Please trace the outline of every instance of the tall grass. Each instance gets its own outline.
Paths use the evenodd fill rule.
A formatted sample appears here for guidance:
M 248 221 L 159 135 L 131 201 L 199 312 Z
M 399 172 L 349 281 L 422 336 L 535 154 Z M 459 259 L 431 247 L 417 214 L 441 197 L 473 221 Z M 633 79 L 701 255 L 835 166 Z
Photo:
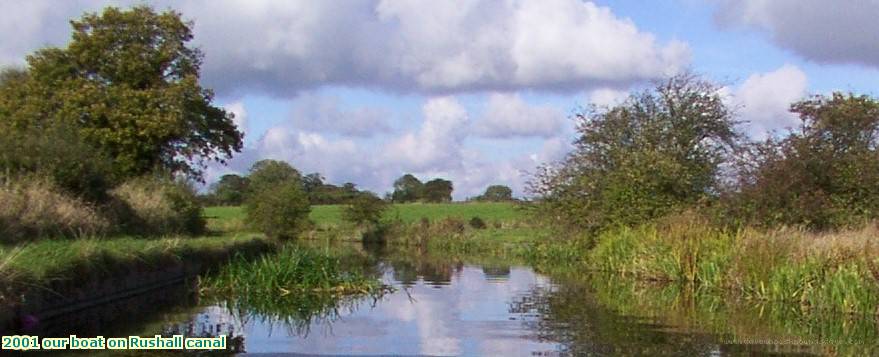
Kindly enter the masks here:
M 64 191 L 47 179 L 20 177 L 0 185 L 0 243 L 17 243 L 49 238 L 75 238 L 102 237 L 116 234 L 165 235 L 183 234 L 194 235 L 202 232 L 205 224 L 193 190 L 185 184 L 165 180 L 142 178 L 127 182 L 114 189 L 105 201 L 97 203 L 83 200 Z
M 235 259 L 217 273 L 209 276 L 203 280 L 201 287 L 204 292 L 249 296 L 281 297 L 292 294 L 323 292 L 342 294 L 355 293 L 367 293 L 381 287 L 375 279 L 370 279 L 357 272 L 343 269 L 341 258 L 306 248 L 288 245 L 275 255 L 264 256 L 254 261 L 243 259 Z
M 235 259 L 216 273 L 205 276 L 200 283 L 201 294 L 206 297 L 227 302 L 231 307 L 249 315 L 258 316 L 269 321 L 279 321 L 297 330 L 307 329 L 313 319 L 332 319 L 336 317 L 338 308 L 343 305 L 351 305 L 359 298 L 365 296 L 379 297 L 391 289 L 376 279 L 366 275 L 362 268 L 353 265 L 368 264 L 363 257 L 348 255 L 343 256 L 300 246 L 286 245 L 277 254 L 264 256 L 255 260 Z
M 819 234 L 793 229 L 762 231 L 750 229 L 734 232 L 722 231 L 691 217 L 680 216 L 635 228 L 622 228 L 608 231 L 598 237 L 596 248 L 584 253 L 589 267 L 645 279 L 695 284 L 698 288 L 726 290 L 737 292 L 746 299 L 767 302 L 785 303 L 803 310 L 821 309 L 850 313 L 875 313 L 879 307 L 879 275 L 875 268 L 876 256 L 870 248 L 879 237 L 874 225 L 862 230 Z
M 83 201 L 68 195 L 46 180 L 32 178 L 23 179 L 4 185 L 0 185 L 0 243 L 13 243 L 29 240 L 35 237 L 88 236 L 107 233 L 111 226 L 110 221 L 101 215 L 95 207 Z
M 126 222 L 134 233 L 154 235 L 183 234 L 195 235 L 202 233 L 205 227 L 205 222 L 202 216 L 202 209 L 198 202 L 193 188 L 184 183 L 167 180 L 145 177 L 128 181 L 113 190 L 111 194 L 123 203 L 126 207 L 113 207 L 116 214 L 122 211 L 128 211 L 117 217 L 118 221 Z

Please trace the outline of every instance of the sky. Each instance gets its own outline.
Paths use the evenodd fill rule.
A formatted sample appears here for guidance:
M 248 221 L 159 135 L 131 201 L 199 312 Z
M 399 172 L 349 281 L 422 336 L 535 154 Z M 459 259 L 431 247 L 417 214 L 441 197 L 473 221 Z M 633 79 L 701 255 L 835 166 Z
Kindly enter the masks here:
M 265 158 L 285 160 L 304 173 L 319 172 L 332 184 L 351 182 L 380 194 L 390 191 L 394 180 L 406 172 L 425 180 L 440 177 L 454 181 L 457 201 L 481 194 L 489 184 L 510 185 L 517 196 L 525 196 L 528 176 L 539 165 L 563 159 L 576 136 L 573 114 L 587 105 L 612 105 L 656 80 L 688 70 L 715 81 L 743 124 L 740 129 L 758 140 L 798 123 L 787 110 L 791 103 L 808 95 L 844 91 L 877 96 L 879 82 L 879 0 L 660 0 L 656 1 L 506 0 L 378 0 L 266 1 L 252 0 L 106 1 L 0 0 L 0 66 L 23 66 L 27 54 L 46 46 L 65 46 L 70 36 L 69 19 L 110 6 L 148 4 L 159 10 L 173 9 L 195 23 L 193 44 L 205 52 L 201 83 L 216 92 L 215 103 L 236 114 L 236 123 L 245 134 L 245 148 L 226 165 L 213 164 L 206 169 L 206 185 L 229 173 L 245 174 L 253 162 Z

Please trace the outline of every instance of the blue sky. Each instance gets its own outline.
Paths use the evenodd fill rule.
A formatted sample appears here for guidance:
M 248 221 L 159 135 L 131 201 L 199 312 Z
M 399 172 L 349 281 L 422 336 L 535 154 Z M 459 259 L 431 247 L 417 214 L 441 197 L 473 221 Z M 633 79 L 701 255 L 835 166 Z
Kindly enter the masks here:
M 408 171 L 423 179 L 441 176 L 455 181 L 455 199 L 477 195 L 489 184 L 507 184 L 523 195 L 528 173 L 538 165 L 562 158 L 576 136 L 570 114 L 583 104 L 611 104 L 648 82 L 688 69 L 718 82 L 728 103 L 737 107 L 740 118 L 751 122 L 741 129 L 758 138 L 797 122 L 786 110 L 790 103 L 809 94 L 840 90 L 877 95 L 879 74 L 879 1 L 713 0 L 614 1 L 546 0 L 472 0 L 449 2 L 369 0 L 331 1 L 227 1 L 183 0 L 146 2 L 158 9 L 173 8 L 195 22 L 195 44 L 204 50 L 203 82 L 217 92 L 217 103 L 236 113 L 240 126 L 246 133 L 246 148 L 228 166 L 212 165 L 206 173 L 209 182 L 228 172 L 244 173 L 255 160 L 266 158 L 286 160 L 304 172 L 320 172 L 332 183 L 352 182 L 381 194 L 389 190 L 393 180 Z M 141 1 L 0 1 L 0 65 L 23 65 L 24 56 L 42 46 L 64 46 L 69 36 L 68 19 L 111 5 L 126 7 Z

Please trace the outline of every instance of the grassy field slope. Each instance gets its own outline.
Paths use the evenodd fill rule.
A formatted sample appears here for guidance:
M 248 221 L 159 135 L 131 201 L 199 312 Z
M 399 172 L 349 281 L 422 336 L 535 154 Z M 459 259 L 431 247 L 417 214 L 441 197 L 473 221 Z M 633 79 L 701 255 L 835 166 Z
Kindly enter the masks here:
M 446 218 L 456 218 L 468 220 L 476 216 L 488 222 L 511 222 L 524 217 L 524 212 L 511 203 L 474 202 L 472 203 L 437 204 L 420 203 L 394 204 L 385 214 L 386 219 L 399 219 L 406 223 L 416 222 L 423 218 L 438 220 Z M 244 212 L 242 207 L 206 207 L 205 214 L 208 218 L 209 227 L 220 230 L 228 230 L 237 226 L 243 226 Z M 319 226 L 328 227 L 342 223 L 342 212 L 344 205 L 320 205 L 312 207 L 310 218 Z

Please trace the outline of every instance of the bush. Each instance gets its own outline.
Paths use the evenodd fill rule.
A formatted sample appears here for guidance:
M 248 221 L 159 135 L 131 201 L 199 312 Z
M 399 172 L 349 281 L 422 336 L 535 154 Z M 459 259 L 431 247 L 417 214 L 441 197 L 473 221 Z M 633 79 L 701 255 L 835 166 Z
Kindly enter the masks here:
M 772 138 L 755 146 L 740 163 L 741 173 L 738 189 L 724 202 L 728 211 L 723 216 L 740 218 L 743 222 L 733 222 L 764 226 L 789 225 L 802 226 L 819 230 L 858 226 L 879 216 L 879 127 L 879 100 L 868 97 L 834 93 L 831 97 L 819 96 L 793 104 L 791 112 L 799 115 L 803 125 L 780 140 Z
M 116 183 L 111 172 L 112 161 L 98 151 L 81 140 L 74 128 L 58 124 L 48 127 L 21 129 L 4 128 L 0 123 L 0 132 L 4 132 L 0 141 L 0 174 L 10 177 L 29 175 L 51 179 L 55 187 L 90 202 L 103 203 L 107 198 L 107 191 Z
M 130 233 L 153 235 L 176 234 L 185 234 L 196 235 L 204 232 L 205 222 L 202 216 L 202 209 L 198 202 L 194 189 L 186 183 L 164 179 L 146 178 L 138 178 L 127 182 L 114 189 L 110 194 L 117 200 L 109 204 L 109 210 L 116 215 L 115 219 L 126 227 Z
M 343 210 L 342 215 L 344 220 L 359 226 L 370 225 L 374 226 L 378 224 L 384 212 L 387 208 L 387 203 L 371 193 L 364 193 L 353 199 L 350 205 L 346 206 Z
M 737 129 L 731 113 L 721 99 L 719 86 L 685 74 L 674 77 L 652 89 L 631 96 L 622 104 L 609 108 L 593 108 L 576 115 L 579 137 L 575 143 L 575 150 L 557 165 L 543 167 L 531 180 L 529 190 L 537 196 L 541 213 L 557 225 L 568 225 L 594 232 L 618 225 L 633 226 L 713 198 L 719 188 L 721 168 L 729 163 L 744 137 Z
M 307 220 L 310 209 L 308 198 L 302 189 L 298 180 L 288 180 L 252 193 L 248 198 L 245 204 L 245 209 L 248 223 L 252 228 L 265 234 L 270 238 L 287 239 L 293 239 L 300 233 L 307 224 Z
M 20 179 L 0 187 L 0 243 L 10 243 L 47 237 L 78 236 L 103 234 L 107 232 L 111 226 L 109 221 L 100 215 L 96 209 L 83 201 L 64 193 L 61 189 L 45 180 Z
M 487 228 L 487 226 L 485 222 L 479 217 L 473 217 L 469 222 L 469 224 L 472 228 L 477 229 L 483 229 Z

